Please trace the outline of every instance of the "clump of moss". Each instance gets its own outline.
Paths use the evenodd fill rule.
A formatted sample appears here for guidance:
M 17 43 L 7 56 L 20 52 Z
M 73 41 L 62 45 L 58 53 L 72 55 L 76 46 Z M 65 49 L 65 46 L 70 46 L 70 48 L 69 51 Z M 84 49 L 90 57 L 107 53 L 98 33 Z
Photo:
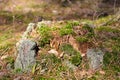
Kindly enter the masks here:
M 88 42 L 88 38 L 84 37 L 76 37 L 76 40 L 80 43 Z
M 70 55 L 74 55 L 75 54 L 75 50 L 73 48 L 70 44 L 63 44 L 60 46 L 60 50 L 65 52 L 66 54 Z
M 80 25 L 80 22 L 78 21 L 67 21 L 67 24 L 72 26 L 76 26 Z
M 39 41 L 41 47 L 45 46 L 45 44 L 49 44 L 52 37 L 51 32 L 51 28 L 44 24 L 41 24 L 38 30 L 39 33 L 41 37 Z
M 14 72 L 15 74 L 24 72 L 21 70 L 23 69 L 17 68 L 19 69 L 15 69 Z
M 62 44 L 60 47 L 61 50 L 65 52 L 68 56 L 71 56 L 68 58 L 70 62 L 76 66 L 80 65 L 82 60 L 82 58 L 79 52 L 78 52 L 69 44 Z
M 72 29 L 62 28 L 60 30 L 60 35 L 62 36 L 66 35 L 73 34 L 73 30 Z
M 91 26 L 90 28 L 90 25 L 86 24 L 82 27 L 82 29 L 87 31 L 87 34 L 84 35 L 88 38 L 91 38 L 95 36 L 94 30 Z
M 74 34 L 74 32 L 73 27 L 79 25 L 79 22 L 75 21 L 77 22 L 74 22 L 68 21 L 65 26 L 61 27 L 63 28 L 60 28 L 59 34 L 62 36 L 67 35 Z
M 70 62 L 76 66 L 80 65 L 82 60 L 81 55 L 80 56 L 78 52 L 77 54 L 71 57 Z
M 60 29 L 59 33 L 60 33 L 61 36 L 73 34 L 74 33 L 71 25 L 67 25 L 61 28 Z

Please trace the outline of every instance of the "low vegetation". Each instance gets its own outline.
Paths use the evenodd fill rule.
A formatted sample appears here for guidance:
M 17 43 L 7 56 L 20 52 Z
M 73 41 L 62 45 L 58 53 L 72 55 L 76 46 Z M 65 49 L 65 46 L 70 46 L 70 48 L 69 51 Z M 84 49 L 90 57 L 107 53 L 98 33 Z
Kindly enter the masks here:
M 45 46 L 45 44 L 50 44 L 50 39 L 51 41 L 52 35 L 50 34 L 51 32 L 51 28 L 44 24 L 43 24 L 40 26 L 39 27 L 38 31 L 41 37 L 39 41 L 40 45 L 41 46 Z
M 102 80 L 100 79 L 109 80 L 119 80 L 120 74 L 120 58 L 118 57 L 120 54 L 119 55 L 120 49 L 120 29 L 112 25 L 118 24 L 118 22 L 113 22 L 104 26 L 96 26 L 105 22 L 105 20 L 109 19 L 109 17 L 105 17 L 104 19 L 99 19 L 95 21 L 84 20 L 76 21 L 65 21 L 61 23 L 56 21 L 55 23 L 50 23 L 53 25 L 45 24 L 38 25 L 37 31 L 40 37 L 38 39 L 38 45 L 40 48 L 40 52 L 38 52 L 38 54 L 36 58 L 37 59 L 37 63 L 35 64 L 29 77 L 33 79 L 34 80 L 61 80 L 65 79 L 65 80 L 69 79 L 76 80 L 77 78 L 73 69 L 69 68 L 65 63 L 67 61 L 73 66 L 83 70 L 83 69 L 87 71 L 89 70 L 86 59 L 83 57 L 81 55 L 80 51 L 76 50 L 73 44 L 72 46 L 69 42 L 69 37 L 72 36 L 78 44 L 86 44 L 90 45 L 87 47 L 92 48 L 93 46 L 96 48 L 102 48 L 104 52 L 104 60 L 103 65 L 101 69 L 104 72 L 102 73 L 98 71 L 91 76 L 83 77 L 80 79 L 91 80 Z M 0 50 L 1 52 L 5 52 L 4 55 L 5 54 L 7 54 L 7 52 L 12 55 L 13 55 L 9 49 L 7 50 L 8 51 L 4 51 L 8 48 L 13 49 L 15 44 L 15 42 L 12 43 L 8 41 L 6 41 L 14 37 L 10 35 L 13 33 L 10 31 L 4 33 L 6 33 L 7 34 L 2 34 L 0 38 L 0 42 L 2 45 L 5 41 L 5 44 L 1 46 L 0 44 Z M 0 79 L 8 80 L 12 79 L 12 76 L 19 76 L 19 74 L 20 70 L 14 70 L 14 60 L 15 60 L 13 56 L 12 56 L 3 60 L 7 66 L 5 67 L 6 69 L 9 65 L 10 69 L 8 75 L 2 76 Z M 59 40 L 62 39 L 60 43 L 59 42 L 59 46 L 58 50 L 55 50 L 61 55 L 60 57 L 53 54 L 54 53 L 49 53 L 47 52 L 53 48 L 53 47 L 50 46 L 51 42 L 56 37 L 56 35 Z M 4 66 L 0 65 L 0 68 L 3 69 L 3 67 Z M 23 76 L 27 76 L 28 74 L 23 73 L 26 74 Z M 91 26 L 92 23 L 95 26 Z M 68 40 L 67 38 L 66 36 L 68 36 Z M 0 54 L 2 56 L 3 54 L 2 54 Z

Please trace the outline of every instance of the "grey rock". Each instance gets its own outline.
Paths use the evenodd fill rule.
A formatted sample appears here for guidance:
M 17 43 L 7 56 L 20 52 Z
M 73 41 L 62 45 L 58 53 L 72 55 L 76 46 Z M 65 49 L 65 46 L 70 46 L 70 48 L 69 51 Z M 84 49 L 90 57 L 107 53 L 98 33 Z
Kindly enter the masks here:
M 23 35 L 22 34 L 22 39 L 27 39 L 27 37 L 28 37 L 30 32 L 32 32 L 33 28 L 34 30 L 35 24 L 36 23 L 29 23 L 27 28 Z
M 38 50 L 37 44 L 33 41 L 27 39 L 23 39 L 18 42 L 19 44 L 17 46 L 17 57 L 15 61 L 15 69 L 21 69 L 23 71 L 27 72 L 31 70 L 32 66 L 36 64 L 36 61 L 35 56 Z
M 40 29 L 43 24 L 47 25 L 51 25 L 52 21 L 40 21 L 42 22 L 38 22 L 37 25 L 38 29 L 39 27 Z
M 89 65 L 90 69 L 95 70 L 99 69 L 102 65 L 103 63 L 103 59 L 104 53 L 99 49 L 88 49 L 87 52 L 87 57 L 89 61 Z

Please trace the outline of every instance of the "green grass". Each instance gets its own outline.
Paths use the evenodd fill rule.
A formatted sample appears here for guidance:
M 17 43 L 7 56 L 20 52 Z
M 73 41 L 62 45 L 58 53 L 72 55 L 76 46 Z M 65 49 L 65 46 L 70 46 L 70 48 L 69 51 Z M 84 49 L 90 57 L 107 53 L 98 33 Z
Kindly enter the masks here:
M 120 31 L 119 29 L 113 28 L 106 26 L 103 26 L 96 28 L 98 31 L 104 31 L 108 32 L 119 33 Z
M 14 31 L 10 30 L 6 30 L 8 31 L 1 31 L 0 33 L 3 33 L 0 38 L 0 52 L 3 52 L 7 49 L 11 47 L 16 43 L 14 42 L 10 42 L 9 39 L 13 38 L 13 33 L 12 32 Z
M 13 31 L 9 30 L 7 31 L 3 34 L 1 35 L 0 39 L 0 43 L 4 43 L 2 42 L 4 41 L 11 38 L 12 36 L 12 32 Z
M 94 30 L 91 26 L 90 28 L 90 25 L 86 24 L 82 27 L 83 30 L 87 30 L 87 34 L 83 35 L 86 36 L 88 38 L 94 37 L 95 33 L 94 34 Z
M 94 25 L 95 24 L 97 25 L 102 24 L 110 20 L 113 16 L 110 15 L 110 16 L 100 18 L 94 21 Z M 112 24 L 112 23 L 111 21 L 108 25 Z
M 49 54 L 41 53 L 40 56 L 39 61 L 37 61 L 37 68 L 39 68 L 39 70 L 37 72 L 38 74 L 42 74 L 41 77 L 45 78 L 45 80 L 47 79 L 47 80 L 51 79 L 49 80 L 53 79 L 51 80 L 56 80 L 56 78 L 60 77 L 60 73 L 61 73 L 67 70 L 67 68 L 63 65 L 62 64 L 62 60 L 54 55 L 55 54 Z M 43 75 L 42 73 L 41 73 L 41 70 L 45 70 Z M 37 80 L 38 78 L 37 77 L 39 76 L 36 76 Z M 49 77 L 44 77 L 47 76 Z

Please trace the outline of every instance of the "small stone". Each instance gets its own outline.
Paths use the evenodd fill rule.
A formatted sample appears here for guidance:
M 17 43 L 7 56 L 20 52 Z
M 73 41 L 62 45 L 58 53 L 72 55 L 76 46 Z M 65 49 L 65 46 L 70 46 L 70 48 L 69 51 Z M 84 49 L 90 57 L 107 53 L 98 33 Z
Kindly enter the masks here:
M 105 71 L 101 71 L 103 70 L 99 71 L 100 74 L 104 75 L 105 73 Z
M 104 56 L 103 52 L 99 49 L 88 49 L 87 52 L 87 57 L 89 61 L 89 63 L 90 69 L 95 70 L 100 68 L 103 62 L 103 56 Z
M 54 54 L 56 56 L 60 55 L 59 54 L 55 49 L 51 49 L 51 50 L 47 52 L 50 54 Z
M 53 10 L 52 13 L 56 15 L 58 14 L 58 11 L 57 10 Z

